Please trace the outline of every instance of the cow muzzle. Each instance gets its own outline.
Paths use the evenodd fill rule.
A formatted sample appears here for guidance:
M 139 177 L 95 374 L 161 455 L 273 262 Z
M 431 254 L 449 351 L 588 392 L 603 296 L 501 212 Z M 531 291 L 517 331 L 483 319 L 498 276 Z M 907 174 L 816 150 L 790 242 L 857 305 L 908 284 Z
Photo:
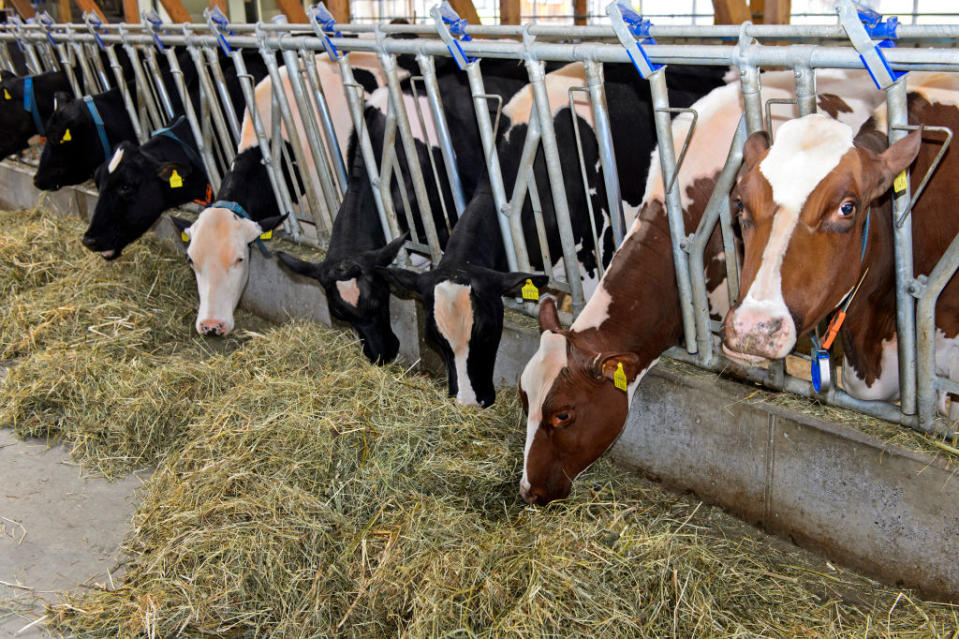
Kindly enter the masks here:
M 796 328 L 792 317 L 789 313 L 779 309 L 758 308 L 745 302 L 728 313 L 724 322 L 724 334 L 723 349 L 725 353 L 734 359 L 739 359 L 749 364 L 757 364 L 756 358 L 771 360 L 783 359 L 792 351 L 796 343 Z
M 230 329 L 225 322 L 218 320 L 208 319 L 197 322 L 197 331 L 200 335 L 207 336 L 223 336 L 227 334 Z

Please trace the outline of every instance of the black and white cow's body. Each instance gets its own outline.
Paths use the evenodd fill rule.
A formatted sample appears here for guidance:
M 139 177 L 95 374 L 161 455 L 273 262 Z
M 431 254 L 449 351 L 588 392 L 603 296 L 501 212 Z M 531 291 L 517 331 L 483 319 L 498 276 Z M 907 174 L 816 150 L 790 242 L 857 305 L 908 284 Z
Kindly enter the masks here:
M 518 291 L 528 278 L 539 288 L 548 277 L 508 272 L 507 258 L 496 217 L 497 213 L 489 183 L 485 181 L 470 201 L 437 269 L 419 274 L 392 268 L 387 275 L 394 284 L 422 296 L 427 317 L 427 335 L 446 361 L 450 394 L 462 403 L 488 406 L 494 399 L 493 369 L 503 325 L 502 295 Z M 581 96 L 575 102 L 589 187 L 583 185 L 568 97 L 570 88 L 585 86 L 584 66 L 576 62 L 546 75 L 546 87 L 551 107 L 579 265 L 587 297 L 601 274 L 597 258 L 606 266 L 615 248 L 590 106 Z M 648 84 L 639 79 L 632 65 L 605 65 L 605 86 L 624 207 L 636 211 L 641 200 L 656 136 Z M 512 193 L 534 104 L 530 86 L 515 95 L 504 108 L 507 129 L 498 149 L 507 195 Z M 667 75 L 671 105 L 685 107 L 723 83 L 721 69 L 682 68 Z M 545 162 L 540 149 L 534 167 L 551 257 L 562 255 L 554 205 L 550 192 Z M 522 219 L 531 265 L 541 271 L 545 268 L 530 201 L 525 202 Z M 590 198 L 601 249 L 596 252 L 586 202 Z
M 389 285 L 379 271 L 394 260 L 402 244 L 401 237 L 388 243 L 382 229 L 362 157 L 356 151 L 354 142 L 351 146 L 351 172 L 346 196 L 335 219 L 328 252 L 324 262 L 312 264 L 282 253 L 277 255 L 292 271 L 317 279 L 324 287 L 331 312 L 337 318 L 351 324 L 357 331 L 363 344 L 364 354 L 372 361 L 388 362 L 395 357 L 400 345 L 389 323 Z M 465 197 L 469 198 L 485 175 L 485 165 L 472 97 L 465 74 L 457 69 L 451 60 L 437 60 L 437 80 L 449 127 Z M 440 196 L 445 200 L 451 223 L 457 223 L 445 170 L 426 96 L 419 94 L 419 108 L 424 115 L 425 131 L 416 115 L 416 100 L 407 80 L 401 85 L 420 164 L 425 176 L 431 211 L 441 246 L 445 246 L 449 236 Z M 491 61 L 483 66 L 487 93 L 508 99 L 529 81 L 524 68 L 514 61 Z M 385 131 L 388 94 L 385 88 L 371 95 L 366 116 L 375 155 L 381 157 Z M 414 223 L 422 237 L 422 220 L 409 177 L 405 155 L 398 140 L 397 155 L 407 188 L 406 198 L 411 204 Z M 408 230 L 398 183 L 394 179 L 389 186 L 401 230 Z M 429 166 L 430 154 L 439 174 L 439 190 L 432 178 Z

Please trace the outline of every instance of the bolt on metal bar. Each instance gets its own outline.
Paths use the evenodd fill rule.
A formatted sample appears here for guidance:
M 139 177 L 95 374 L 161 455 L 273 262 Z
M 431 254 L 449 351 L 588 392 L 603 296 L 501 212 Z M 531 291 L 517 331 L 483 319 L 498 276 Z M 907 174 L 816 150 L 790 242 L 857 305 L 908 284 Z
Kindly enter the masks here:
M 603 66 L 594 60 L 583 62 L 594 122 L 594 128 L 599 148 L 599 155 L 603 176 L 614 243 L 616 247 L 620 246 L 625 236 L 625 224 L 615 151 L 613 143 L 605 92 Z
M 438 139 L 437 141 L 441 151 L 452 195 L 454 208 L 458 217 L 462 215 L 466 205 L 454 150 L 448 124 L 443 106 L 436 75 L 434 59 L 420 52 L 415 56 L 421 73 L 425 91 L 430 107 Z

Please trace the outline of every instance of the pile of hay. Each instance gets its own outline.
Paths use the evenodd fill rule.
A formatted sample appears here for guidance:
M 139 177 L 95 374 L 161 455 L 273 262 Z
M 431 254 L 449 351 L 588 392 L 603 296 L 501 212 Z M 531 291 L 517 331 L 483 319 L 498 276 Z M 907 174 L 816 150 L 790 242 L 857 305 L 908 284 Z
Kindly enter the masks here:
M 76 593 L 47 613 L 56 630 L 80 637 L 241 636 L 303 637 L 540 636 L 574 637 L 757 636 L 935 636 L 959 629 L 958 609 L 884 588 L 744 526 L 721 511 L 669 493 L 601 461 L 579 479 L 572 498 L 539 510 L 524 506 L 517 495 L 525 428 L 515 392 L 503 392 L 489 411 L 463 409 L 447 398 L 441 385 L 397 367 L 369 366 L 349 333 L 295 322 L 239 338 L 213 353 L 191 334 L 193 295 L 164 304 L 148 278 L 126 280 L 125 269 L 91 261 L 97 286 L 120 280 L 157 305 L 108 339 L 84 334 L 91 309 L 79 306 L 60 327 L 19 351 L 17 365 L 0 385 L 0 425 L 29 422 L 78 443 L 77 455 L 105 470 L 156 459 L 160 464 L 145 486 L 127 546 L 126 575 L 116 588 Z M 154 246 L 129 258 L 164 282 L 175 275 L 155 272 L 159 267 L 190 275 L 169 250 Z M 172 334 L 171 314 L 190 318 Z M 28 292 L 17 295 L 28 308 Z

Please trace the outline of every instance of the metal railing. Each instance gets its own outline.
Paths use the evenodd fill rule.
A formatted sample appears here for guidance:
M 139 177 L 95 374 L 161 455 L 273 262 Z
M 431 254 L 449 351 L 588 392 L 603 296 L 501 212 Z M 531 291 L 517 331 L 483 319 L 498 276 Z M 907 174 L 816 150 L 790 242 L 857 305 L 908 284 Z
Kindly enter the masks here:
M 310 12 L 311 24 L 229 24 L 218 12 L 207 13 L 206 25 L 169 26 L 148 15 L 141 24 L 98 24 L 88 17 L 86 25 L 12 24 L 0 30 L 0 40 L 17 42 L 34 72 L 63 69 L 78 96 L 111 86 L 96 51 L 104 50 L 121 91 L 126 87 L 113 47 L 121 44 L 133 66 L 135 93 L 124 92 L 125 103 L 141 140 L 173 116 L 172 100 L 161 78 L 157 57 L 164 54 L 213 187 L 218 187 L 239 138 L 239 123 L 224 89 L 218 47 L 234 65 L 276 200 L 282 211 L 293 211 L 286 228 L 294 238 L 323 246 L 347 185 L 347 168 L 326 98 L 330 90 L 343 91 L 384 237 L 397 238 L 404 225 L 413 233 L 399 259 L 407 264 L 413 252 L 436 264 L 443 252 L 430 203 L 431 189 L 443 196 L 439 169 L 446 175 L 451 201 L 443 201 L 446 219 L 462 212 L 466 203 L 433 59 L 452 56 L 467 78 L 509 269 L 532 270 L 529 247 L 535 242 L 552 288 L 570 293 L 575 313 L 585 304 L 564 181 L 586 179 L 584 175 L 563 175 L 551 105 L 546 92 L 544 62 L 583 62 L 585 83 L 568 94 L 575 123 L 574 97 L 586 97 L 591 112 L 613 238 L 618 246 L 625 232 L 611 122 L 604 91 L 603 63 L 634 63 L 651 93 L 684 329 L 684 345 L 669 354 L 712 370 L 730 370 L 747 379 L 930 432 L 947 429 L 936 417 L 936 391 L 957 392 L 959 385 L 935 374 L 935 300 L 959 266 L 959 238 L 927 278 L 914 277 L 910 216 L 895 229 L 901 403 L 862 401 L 835 387 L 818 393 L 807 380 L 787 375 L 783 362 L 762 370 L 729 363 L 718 352 L 718 326 L 710 318 L 704 268 L 706 246 L 718 223 L 727 259 L 727 287 L 731 302 L 739 296 L 739 268 L 727 197 L 737 174 L 746 135 L 764 128 L 760 69 L 781 68 L 794 70 L 796 103 L 800 116 L 816 110 L 816 69 L 860 69 L 872 53 L 848 14 L 836 25 L 657 26 L 645 24 L 616 4 L 609 7 L 611 24 L 576 27 L 533 24 L 495 27 L 463 24 L 448 6 L 434 8 L 432 25 L 336 24 L 320 4 Z M 665 65 L 735 66 L 740 71 L 744 115 L 699 226 L 686 236 L 677 177 L 682 158 L 675 155 Z M 911 70 L 959 71 L 959 48 L 959 25 L 927 26 L 899 25 L 895 41 L 934 47 L 882 49 L 891 76 L 877 79 L 885 92 L 891 142 L 907 134 L 907 78 L 892 75 Z M 484 90 L 483 58 L 513 59 L 524 63 L 530 83 L 533 107 L 513 190 L 507 193 L 496 141 L 501 101 Z M 364 120 L 364 94 L 349 65 L 352 52 L 376 53 L 387 82 L 387 128 L 378 154 Z M 241 53 L 247 49 L 261 54 L 274 88 L 269 112 L 261 112 Z M 421 75 L 410 82 L 427 97 L 428 109 L 408 112 L 396 56 L 413 55 Z M 443 165 L 420 166 L 411 123 L 431 119 Z M 562 255 L 551 255 L 540 198 L 552 200 Z M 283 163 L 315 167 L 303 177 L 304 198 L 290 192 L 282 171 Z M 340 87 L 323 87 L 315 67 L 318 54 L 335 61 L 340 74 Z M 197 72 L 198 108 L 194 105 L 176 52 L 186 52 Z M 542 147 L 548 184 L 537 184 L 532 164 Z M 537 235 L 525 238 L 521 215 L 529 200 Z M 894 220 L 907 215 L 910 196 L 894 199 Z M 298 134 L 288 134 L 289 153 L 282 142 L 281 125 L 290 133 L 299 130 L 291 112 L 305 114 Z M 670 44 L 672 39 L 698 38 L 704 45 Z M 566 277 L 553 277 L 553 268 L 562 257 Z M 4 48 L 0 46 L 0 66 L 13 68 Z M 396 145 L 400 145 L 408 170 L 400 171 Z M 289 79 L 290 95 L 280 89 L 284 75 Z M 423 234 L 411 216 L 415 202 Z M 393 181 L 399 184 L 400 202 L 394 202 Z M 420 36 L 396 40 L 398 34 Z

